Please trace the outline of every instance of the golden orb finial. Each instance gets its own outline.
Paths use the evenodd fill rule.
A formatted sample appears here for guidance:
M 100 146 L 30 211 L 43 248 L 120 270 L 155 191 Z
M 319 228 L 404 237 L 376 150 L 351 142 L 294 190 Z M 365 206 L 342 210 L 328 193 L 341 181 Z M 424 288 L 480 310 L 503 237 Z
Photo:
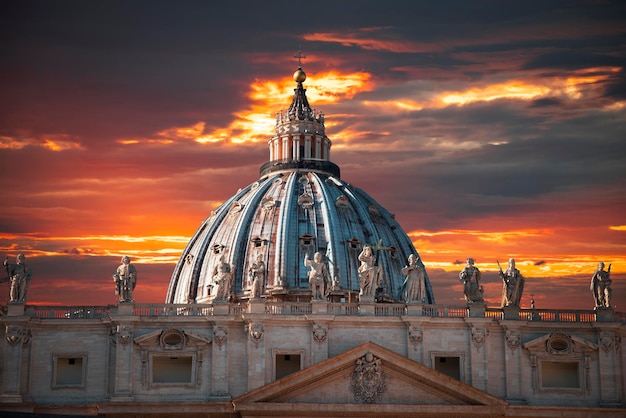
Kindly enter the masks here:
M 299 69 L 295 71 L 293 75 L 293 79 L 298 83 L 301 83 L 305 81 L 306 79 L 306 75 L 304 71 L 300 68 L 297 68 Z

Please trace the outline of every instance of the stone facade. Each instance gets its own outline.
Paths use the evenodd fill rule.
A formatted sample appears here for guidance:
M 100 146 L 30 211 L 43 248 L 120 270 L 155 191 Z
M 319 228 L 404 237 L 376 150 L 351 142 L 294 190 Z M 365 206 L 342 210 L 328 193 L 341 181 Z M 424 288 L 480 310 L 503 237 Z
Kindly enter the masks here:
M 494 416 L 515 415 L 624 416 L 625 379 L 624 366 L 626 359 L 620 343 L 626 330 L 623 314 L 613 314 L 613 322 L 598 322 L 594 311 L 519 311 L 517 317 L 543 320 L 505 319 L 501 309 L 486 309 L 484 317 L 470 317 L 468 308 L 431 305 L 374 304 L 370 306 L 341 303 L 272 303 L 260 301 L 241 305 L 144 305 L 124 304 L 106 307 L 46 307 L 9 304 L 0 320 L 1 327 L 0 360 L 1 364 L 0 411 L 47 412 L 113 416 L 117 415 L 150 416 L 158 414 L 185 416 L 260 416 L 274 414 L 308 416 L 324 410 L 331 416 L 399 416 L 449 416 L 450 412 L 459 415 Z

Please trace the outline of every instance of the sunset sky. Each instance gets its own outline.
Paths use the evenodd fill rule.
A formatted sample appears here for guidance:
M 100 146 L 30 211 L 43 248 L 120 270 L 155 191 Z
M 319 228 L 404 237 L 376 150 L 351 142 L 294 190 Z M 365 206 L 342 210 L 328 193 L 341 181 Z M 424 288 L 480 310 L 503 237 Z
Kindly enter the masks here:
M 291 76 L 299 65 L 294 56 L 301 45 L 309 103 L 326 115 L 326 133 L 332 141 L 331 160 L 341 167 L 342 179 L 366 191 L 393 214 L 412 239 L 429 273 L 437 304 L 464 304 L 458 273 L 471 255 L 482 272 L 488 306 L 500 306 L 501 286 L 496 265 L 514 257 L 527 282 L 521 306 L 528 307 L 533 292 L 537 308 L 593 309 L 589 283 L 598 262 L 612 263 L 613 303 L 619 311 L 626 311 L 626 3 L 618 1 L 336 1 L 288 2 L 228 1 L 17 1 L 0 4 L 0 158 L 1 164 L 0 255 L 13 261 L 22 252 L 34 273 L 28 303 L 45 304 L 105 305 L 115 303 L 112 275 L 122 255 L 129 254 L 138 270 L 137 303 L 163 303 L 172 270 L 187 241 L 211 211 L 235 192 L 258 179 L 260 166 L 270 158 L 266 142 L 273 134 L 275 113 L 289 106 L 295 85 Z M 0 303 L 8 300 L 8 283 L 0 284 Z

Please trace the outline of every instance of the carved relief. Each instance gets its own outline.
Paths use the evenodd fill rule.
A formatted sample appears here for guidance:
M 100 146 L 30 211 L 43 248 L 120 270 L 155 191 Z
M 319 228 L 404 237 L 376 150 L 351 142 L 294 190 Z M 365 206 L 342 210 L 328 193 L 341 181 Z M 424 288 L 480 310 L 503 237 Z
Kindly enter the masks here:
M 613 333 L 607 332 L 601 332 L 599 338 L 599 344 L 603 349 L 607 354 L 613 347 L 614 343 L 614 338 Z
M 264 328 L 262 323 L 251 323 L 246 326 L 249 336 L 250 340 L 254 343 L 257 349 L 259 345 L 263 338 L 264 332 Z
M 128 325 L 120 325 L 118 324 L 115 329 L 115 332 L 117 336 L 117 341 L 118 341 L 123 345 L 127 345 L 132 340 L 132 336 L 133 332 L 132 327 Z
M 477 327 L 472 327 L 471 336 L 472 334 L 472 340 L 479 350 L 481 347 L 484 343 L 488 334 L 488 331 L 483 328 Z
M 328 331 L 327 326 L 319 324 L 315 324 L 312 331 L 314 340 L 319 343 L 322 343 L 326 340 Z
M 21 341 L 22 345 L 26 345 L 30 342 L 31 334 L 30 329 L 23 327 L 19 325 L 6 325 L 6 339 L 9 344 L 15 346 L 17 346 Z
M 356 402 L 372 403 L 380 399 L 386 387 L 385 381 L 388 376 L 382 370 L 381 360 L 373 355 L 370 351 L 362 357 L 356 360 L 356 366 L 353 372 L 350 374 L 351 380 L 350 386 L 354 393 L 354 398 Z
M 221 325 L 218 325 L 214 327 L 213 336 L 214 341 L 215 341 L 219 348 L 221 350 L 227 339 L 228 331 L 226 327 Z
M 410 343 L 414 345 L 414 350 L 417 350 L 417 346 L 422 342 L 423 337 L 423 333 L 420 327 L 413 325 L 409 327 L 408 331 L 409 339 Z
M 506 336 L 505 336 L 507 344 L 510 349 L 514 351 L 520 345 L 521 339 L 521 335 L 519 331 L 515 330 L 507 330 L 506 332 Z

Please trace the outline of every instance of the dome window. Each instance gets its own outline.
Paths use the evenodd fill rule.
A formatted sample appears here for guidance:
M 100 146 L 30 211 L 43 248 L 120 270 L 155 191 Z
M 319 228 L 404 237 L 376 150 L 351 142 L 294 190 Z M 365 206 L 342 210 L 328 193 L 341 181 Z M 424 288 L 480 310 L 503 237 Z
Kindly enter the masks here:
M 221 254 L 223 251 L 225 247 L 225 246 L 218 244 L 216 244 L 211 247 L 211 248 L 214 254 Z
M 361 245 L 361 241 L 359 239 L 355 238 L 352 238 L 347 240 L 349 246 L 351 250 L 356 250 L 360 249 Z
M 350 208 L 350 204 L 348 199 L 346 196 L 342 195 L 336 199 L 335 204 L 337 208 L 341 211 L 346 211 Z
M 233 215 L 238 213 L 242 211 L 243 207 L 243 205 L 242 204 L 238 202 L 234 202 L 230 208 L 229 211 L 229 215 Z
M 257 248 L 258 248 L 264 245 L 266 241 L 259 237 L 255 237 L 251 240 L 252 242 L 254 247 Z
M 276 204 L 276 203 L 273 197 L 269 196 L 265 197 L 264 197 L 261 202 L 261 206 L 264 207 L 262 208 L 268 211 L 274 208 Z
M 299 205 L 304 209 L 310 209 L 314 204 L 313 199 L 310 195 L 306 194 L 303 194 L 299 196 L 298 201 L 298 205 Z

